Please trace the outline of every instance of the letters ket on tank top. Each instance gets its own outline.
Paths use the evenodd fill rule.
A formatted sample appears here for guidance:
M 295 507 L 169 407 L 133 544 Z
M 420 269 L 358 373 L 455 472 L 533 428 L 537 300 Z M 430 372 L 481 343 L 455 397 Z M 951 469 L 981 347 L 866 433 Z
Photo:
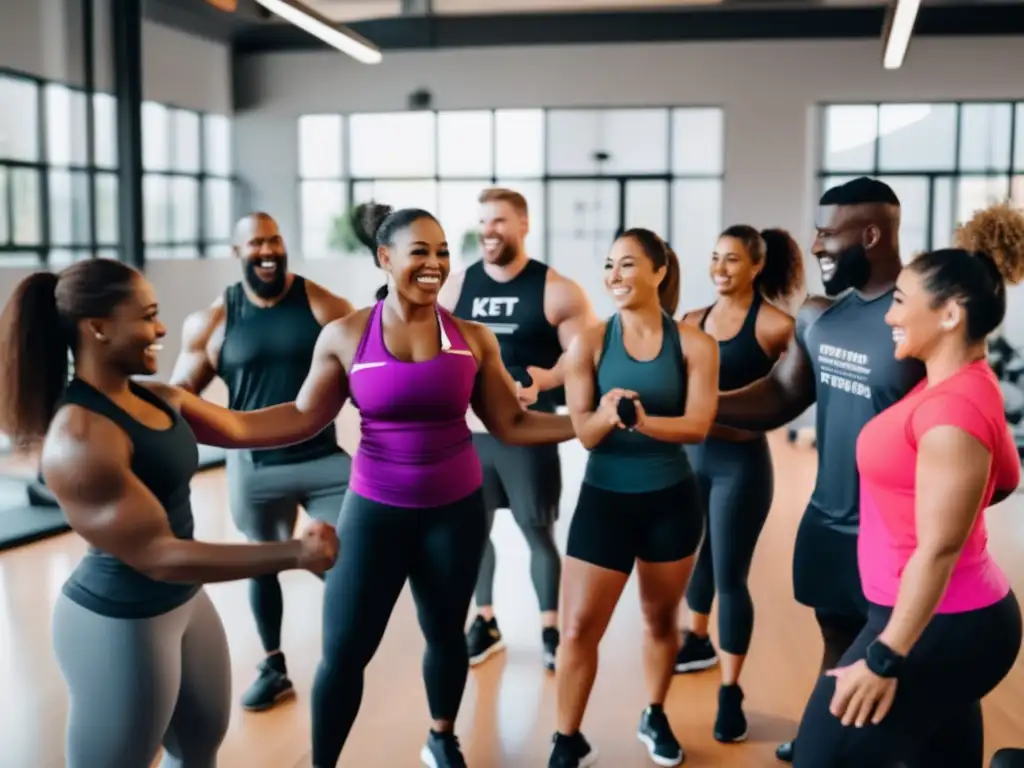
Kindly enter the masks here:
M 384 339 L 383 302 L 378 302 L 374 307 L 348 373 L 351 397 L 361 416 L 361 442 L 353 460 L 350 490 L 378 503 L 407 508 L 441 507 L 464 498 L 482 486 L 482 471 L 466 420 L 478 368 L 472 352 L 452 318 L 444 309 L 436 309 L 441 349 L 434 358 L 420 362 L 399 361 L 388 351 Z

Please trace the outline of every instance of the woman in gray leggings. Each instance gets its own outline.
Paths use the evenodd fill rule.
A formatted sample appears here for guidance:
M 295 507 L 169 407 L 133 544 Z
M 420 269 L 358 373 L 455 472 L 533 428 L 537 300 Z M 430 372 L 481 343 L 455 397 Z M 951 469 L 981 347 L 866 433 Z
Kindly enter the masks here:
M 0 427 L 20 449 L 41 449 L 43 474 L 71 525 L 91 546 L 64 586 L 53 615 L 53 646 L 70 694 L 65 763 L 68 768 L 148 768 L 163 745 L 163 768 L 213 768 L 230 716 L 230 667 L 226 638 L 218 615 L 200 584 L 241 579 L 300 567 L 320 574 L 332 565 L 338 549 L 334 529 L 315 522 L 299 540 L 265 544 L 207 544 L 194 541 L 189 485 L 198 465 L 197 436 L 176 409 L 181 394 L 171 388 L 134 382 L 130 377 L 156 373 L 156 351 L 166 330 L 157 318 L 154 290 L 135 270 L 118 261 L 96 259 L 77 263 L 58 275 L 40 272 L 22 280 L 0 318 L 0 351 L 6 364 L 0 379 Z M 68 348 L 74 355 L 74 376 L 68 381 Z

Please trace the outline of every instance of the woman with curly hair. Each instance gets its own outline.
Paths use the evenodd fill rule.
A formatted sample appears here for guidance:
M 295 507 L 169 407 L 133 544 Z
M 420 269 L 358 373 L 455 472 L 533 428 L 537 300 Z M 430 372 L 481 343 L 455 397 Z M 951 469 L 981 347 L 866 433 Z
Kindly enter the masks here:
M 722 657 L 722 679 L 714 737 L 722 742 L 738 742 L 746 738 L 747 726 L 742 707 L 743 692 L 737 683 L 752 635 L 754 609 L 747 583 L 753 554 L 773 499 L 773 466 L 765 434 L 715 426 L 706 441 L 685 447 L 700 484 L 707 519 L 702 546 L 686 595 L 690 616 L 675 666 L 677 674 L 713 667 L 719 660 L 708 636 L 709 617 L 716 592 L 719 600 L 719 640 Z M 767 375 L 789 344 L 794 331 L 794 319 L 771 302 L 783 303 L 803 288 L 803 257 L 800 248 L 786 230 L 774 229 L 761 232 L 747 225 L 734 225 L 721 233 L 711 257 L 710 275 L 720 298 L 712 305 L 686 314 L 683 322 L 699 327 L 718 341 L 720 360 L 718 385 L 721 391 L 736 390 Z
M 837 665 L 820 678 L 805 711 L 797 739 L 796 767 L 828 768 L 894 765 L 981 768 L 983 760 L 982 699 L 1002 681 L 1017 659 L 1022 639 L 1021 610 L 1007 578 L 988 552 L 984 512 L 999 489 L 1017 487 L 1021 465 L 1005 418 L 1000 387 L 986 360 L 986 338 L 1002 322 L 1006 309 L 1006 284 L 1024 279 L 1024 215 L 1004 203 L 979 212 L 955 234 L 956 247 L 921 254 L 902 271 L 886 321 L 893 329 L 897 358 L 915 358 L 926 364 L 927 376 L 904 398 L 868 422 L 857 441 L 860 494 L 859 568 L 869 608 L 867 625 Z

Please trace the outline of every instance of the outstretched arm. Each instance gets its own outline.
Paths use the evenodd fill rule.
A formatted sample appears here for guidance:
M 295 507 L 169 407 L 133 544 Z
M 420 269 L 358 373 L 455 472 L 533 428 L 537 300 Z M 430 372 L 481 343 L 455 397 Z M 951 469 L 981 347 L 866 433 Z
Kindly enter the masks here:
M 516 395 L 516 385 L 502 363 L 498 342 L 493 333 L 484 326 L 473 323 L 462 323 L 462 327 L 468 330 L 478 367 L 477 380 L 471 403 L 473 410 L 490 433 L 506 444 L 523 445 L 558 443 L 572 439 L 575 435 L 571 421 L 568 416 L 528 411 L 522 408 Z
M 322 330 L 315 346 L 311 368 L 295 402 L 282 404 L 247 412 L 228 410 L 181 389 L 168 388 L 161 393 L 178 408 L 190 425 L 201 443 L 218 447 L 255 449 L 296 444 L 316 436 L 336 418 L 348 394 L 347 376 L 341 361 L 346 339 L 344 321 L 335 321 Z
M 300 540 L 262 544 L 213 544 L 177 538 L 169 526 L 166 509 L 130 470 L 131 445 L 124 433 L 109 421 L 83 409 L 68 407 L 57 417 L 41 456 L 42 473 L 65 513 L 72 528 L 89 543 L 158 582 L 207 583 L 249 578 L 304 566 L 304 549 Z
M 719 350 L 717 342 L 709 335 L 691 326 L 679 323 L 681 342 L 687 365 L 687 396 L 683 415 L 670 417 L 645 415 L 638 421 L 637 431 L 656 440 L 674 443 L 697 443 L 704 440 L 713 425 L 718 401 Z
M 802 340 L 807 328 L 829 305 L 828 299 L 812 296 L 807 299 L 798 314 L 795 331 L 790 340 L 785 353 L 767 376 L 741 389 L 720 393 L 716 421 L 725 426 L 757 431 L 769 431 L 785 425 L 795 419 L 815 402 L 816 394 L 813 365 Z

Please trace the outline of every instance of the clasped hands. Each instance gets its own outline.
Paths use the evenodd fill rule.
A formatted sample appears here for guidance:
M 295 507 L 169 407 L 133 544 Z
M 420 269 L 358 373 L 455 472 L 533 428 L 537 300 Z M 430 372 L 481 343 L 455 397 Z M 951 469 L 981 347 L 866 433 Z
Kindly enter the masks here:
M 602 397 L 596 412 L 605 422 L 611 426 L 623 429 L 636 429 L 642 426 L 646 419 L 646 413 L 639 399 L 639 395 L 635 391 L 619 388 L 613 388 L 606 392 Z M 631 401 L 635 414 L 635 420 L 631 419 L 632 423 L 625 423 L 623 417 L 629 415 L 620 408 L 620 403 L 625 400 Z

